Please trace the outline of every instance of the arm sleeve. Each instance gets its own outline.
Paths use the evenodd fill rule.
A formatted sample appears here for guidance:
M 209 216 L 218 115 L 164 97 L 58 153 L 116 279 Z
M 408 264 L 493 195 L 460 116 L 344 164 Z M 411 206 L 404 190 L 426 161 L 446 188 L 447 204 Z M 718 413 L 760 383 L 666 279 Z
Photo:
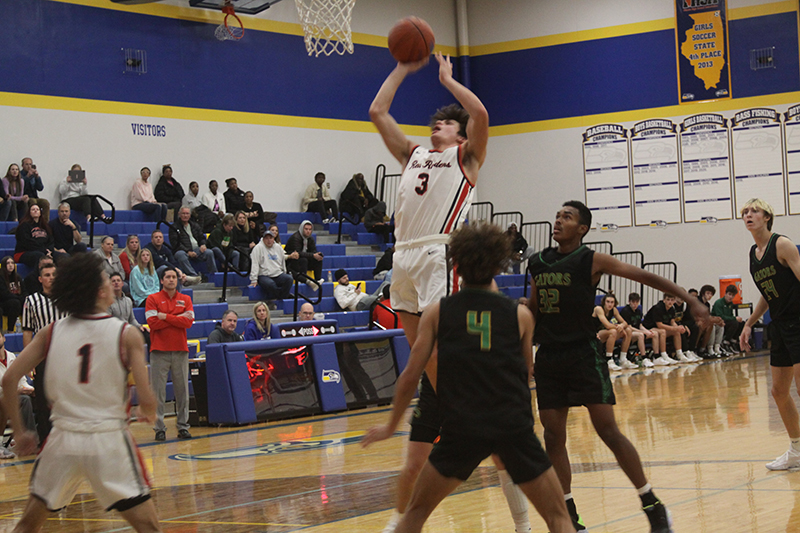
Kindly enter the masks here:
M 357 298 L 357 294 L 353 291 L 349 291 L 343 286 L 337 286 L 334 292 L 334 296 L 337 302 L 342 309 L 347 309 L 353 302 Z
M 146 301 L 145 310 L 146 308 L 145 315 L 148 325 L 152 331 L 164 329 L 170 326 L 165 320 L 158 319 L 158 311 L 156 303 L 154 299 L 148 297 Z
M 252 249 L 251 256 L 251 263 L 250 280 L 251 284 L 257 282 L 260 265 L 261 257 L 261 248 L 257 246 Z

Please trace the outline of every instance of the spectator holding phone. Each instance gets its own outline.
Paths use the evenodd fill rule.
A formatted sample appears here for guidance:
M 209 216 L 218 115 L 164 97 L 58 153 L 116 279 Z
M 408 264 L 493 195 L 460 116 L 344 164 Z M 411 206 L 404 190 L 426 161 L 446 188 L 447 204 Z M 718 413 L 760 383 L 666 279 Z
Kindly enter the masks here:
M 65 180 L 59 183 L 58 190 L 60 201 L 68 203 L 72 209 L 84 213 L 88 222 L 92 218 L 110 223 L 110 220 L 104 215 L 103 210 L 98 201 L 95 197 L 89 195 L 86 176 L 79 164 L 75 164 L 71 168 Z

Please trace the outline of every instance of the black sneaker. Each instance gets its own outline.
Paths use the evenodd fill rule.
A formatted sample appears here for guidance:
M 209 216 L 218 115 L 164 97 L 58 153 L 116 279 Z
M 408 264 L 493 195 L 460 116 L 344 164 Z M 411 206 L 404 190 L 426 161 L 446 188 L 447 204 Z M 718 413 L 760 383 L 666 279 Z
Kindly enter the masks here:
M 159 430 L 155 432 L 155 441 L 165 441 L 166 439 L 166 435 L 165 431 Z
M 642 508 L 649 520 L 651 525 L 651 533 L 674 533 L 671 527 L 672 521 L 669 512 L 660 500 L 653 504 Z
M 574 527 L 577 533 L 586 533 L 587 531 L 586 527 L 583 522 L 580 515 L 578 513 L 573 499 L 571 499 L 566 501 L 566 505 Z
M 182 429 L 178 431 L 178 436 L 177 434 L 178 439 L 191 439 L 192 437 L 188 430 L 184 429 Z

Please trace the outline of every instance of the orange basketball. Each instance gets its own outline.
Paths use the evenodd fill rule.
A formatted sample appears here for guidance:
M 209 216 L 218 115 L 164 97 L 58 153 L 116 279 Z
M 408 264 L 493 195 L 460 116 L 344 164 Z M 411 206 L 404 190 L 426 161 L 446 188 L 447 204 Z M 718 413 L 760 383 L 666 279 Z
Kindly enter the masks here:
M 436 41 L 431 27 L 423 20 L 417 17 L 411 16 L 397 22 L 390 31 L 388 38 L 388 45 L 391 55 L 399 62 L 404 63 L 421 61 L 430 54 Z

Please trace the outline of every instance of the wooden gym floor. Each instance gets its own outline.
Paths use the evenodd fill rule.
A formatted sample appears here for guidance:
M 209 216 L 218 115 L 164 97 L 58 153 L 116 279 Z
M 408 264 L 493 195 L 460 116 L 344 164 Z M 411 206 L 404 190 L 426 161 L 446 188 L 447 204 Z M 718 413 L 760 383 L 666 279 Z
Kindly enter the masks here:
M 389 409 L 382 407 L 341 414 L 256 425 L 239 429 L 192 428 L 193 441 L 176 441 L 174 418 L 168 419 L 168 441 L 154 444 L 152 431 L 140 423 L 131 426 L 152 477 L 155 501 L 165 532 L 381 532 L 391 512 L 396 474 L 402 464 L 406 440 L 404 433 L 364 451 L 357 442 L 367 428 L 385 420 Z M 676 532 L 800 532 L 800 472 L 769 472 L 764 465 L 787 450 L 788 440 L 771 398 L 768 357 L 760 356 L 681 366 L 653 372 L 629 371 L 614 378 L 619 426 L 638 449 L 653 487 L 672 513 Z M 590 532 L 638 532 L 650 530 L 634 490 L 617 466 L 611 453 L 594 433 L 585 410 L 577 408 L 571 412 L 568 443 L 573 463 L 573 495 Z M 425 530 L 431 532 L 512 532 L 514 528 L 491 461 L 486 462 L 434 512 Z M 102 512 L 86 485 L 69 506 L 46 522 L 45 531 L 90 532 L 129 530 L 117 514 Z M 11 531 L 24 506 L 32 459 L 0 462 L 0 531 Z M 531 506 L 530 513 L 534 533 L 547 530 Z

